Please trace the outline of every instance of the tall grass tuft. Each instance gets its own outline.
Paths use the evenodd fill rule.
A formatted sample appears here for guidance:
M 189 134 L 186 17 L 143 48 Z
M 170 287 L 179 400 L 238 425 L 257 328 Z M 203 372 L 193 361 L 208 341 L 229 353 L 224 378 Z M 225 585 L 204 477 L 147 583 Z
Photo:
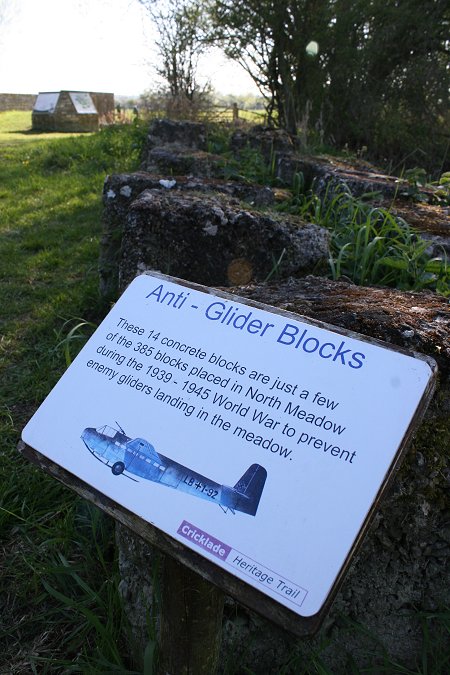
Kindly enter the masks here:
M 78 318 L 74 318 L 65 320 L 57 334 L 58 340 L 55 349 L 57 350 L 62 349 L 64 353 L 65 363 L 67 367 L 72 363 L 73 359 L 96 327 L 95 323 Z
M 301 176 L 295 176 L 292 199 L 279 207 L 283 211 L 290 211 L 330 230 L 330 274 L 333 279 L 346 278 L 359 285 L 376 285 L 397 288 L 403 290 L 419 290 L 430 289 L 444 295 L 450 295 L 450 273 L 445 251 L 442 258 L 433 258 L 428 254 L 429 243 L 421 237 L 419 233 L 402 219 L 394 215 L 387 209 L 374 207 L 368 195 L 356 199 L 345 186 L 334 192 L 327 192 L 321 198 L 312 190 L 304 193 L 304 181 Z

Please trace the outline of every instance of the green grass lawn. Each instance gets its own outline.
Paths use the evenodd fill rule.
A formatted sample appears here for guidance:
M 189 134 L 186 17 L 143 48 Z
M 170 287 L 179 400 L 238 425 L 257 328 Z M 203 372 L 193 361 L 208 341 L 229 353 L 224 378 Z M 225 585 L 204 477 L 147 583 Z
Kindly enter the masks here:
M 141 132 L 133 127 L 110 128 L 93 135 L 28 135 L 29 113 L 0 113 L 0 121 L 0 561 L 0 595 L 3 607 L 0 616 L 0 673 L 61 672 L 62 662 L 71 662 L 77 654 L 85 653 L 121 664 L 115 631 L 101 631 L 109 622 L 107 604 L 114 573 L 113 531 L 109 520 L 21 458 L 15 450 L 22 427 L 66 368 L 64 345 L 59 346 L 80 317 L 97 324 L 107 310 L 99 300 L 97 267 L 101 219 L 102 183 L 107 173 L 137 167 Z M 87 663 L 72 672 L 90 672 Z M 80 567 L 91 571 L 79 578 Z
M 41 141 L 54 140 L 60 138 L 66 138 L 74 136 L 80 136 L 81 134 L 72 133 L 72 134 L 57 132 L 48 132 L 48 133 L 32 131 L 32 115 L 31 111 L 8 111 L 0 113 L 0 145 L 21 145 L 25 143 L 30 143 L 35 145 L 37 140 Z

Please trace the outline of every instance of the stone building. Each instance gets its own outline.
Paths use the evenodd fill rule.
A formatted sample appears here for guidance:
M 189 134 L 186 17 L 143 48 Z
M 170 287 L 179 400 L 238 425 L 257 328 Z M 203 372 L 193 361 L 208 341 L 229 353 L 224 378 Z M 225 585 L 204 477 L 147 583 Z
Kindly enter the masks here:
M 88 132 L 97 131 L 99 128 L 100 120 L 114 114 L 114 95 L 109 93 L 70 91 L 65 90 L 58 92 L 40 92 L 36 99 L 32 114 L 32 129 L 38 131 Z

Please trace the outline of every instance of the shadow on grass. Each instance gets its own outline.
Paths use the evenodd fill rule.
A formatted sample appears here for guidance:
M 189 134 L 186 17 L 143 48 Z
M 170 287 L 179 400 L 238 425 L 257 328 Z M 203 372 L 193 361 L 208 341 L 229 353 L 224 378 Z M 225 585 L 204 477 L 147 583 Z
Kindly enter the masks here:
M 44 139 L 48 137 L 53 138 L 60 136 L 63 137 L 82 134 L 83 135 L 88 135 L 96 132 L 88 131 L 68 131 L 52 129 L 46 130 L 41 130 L 30 128 L 25 130 L 21 129 L 15 130 L 11 130 L 7 133 L 27 137 L 33 137 L 40 138 Z

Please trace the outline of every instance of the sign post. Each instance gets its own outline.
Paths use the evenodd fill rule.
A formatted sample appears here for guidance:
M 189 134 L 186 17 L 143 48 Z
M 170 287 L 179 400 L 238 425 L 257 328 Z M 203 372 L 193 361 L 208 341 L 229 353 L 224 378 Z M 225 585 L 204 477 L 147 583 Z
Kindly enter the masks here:
M 217 671 L 222 635 L 222 626 L 224 599 L 224 594 L 219 588 L 170 556 L 164 556 L 160 625 L 160 672 L 176 675 L 212 675 Z
M 70 476 L 89 495 L 126 522 L 139 520 L 149 540 L 249 607 L 301 636 L 317 630 L 381 497 L 432 394 L 437 365 L 431 358 L 394 348 L 371 339 L 217 291 L 154 273 L 142 275 L 133 281 L 22 432 L 28 456 L 35 455 L 53 474 Z

